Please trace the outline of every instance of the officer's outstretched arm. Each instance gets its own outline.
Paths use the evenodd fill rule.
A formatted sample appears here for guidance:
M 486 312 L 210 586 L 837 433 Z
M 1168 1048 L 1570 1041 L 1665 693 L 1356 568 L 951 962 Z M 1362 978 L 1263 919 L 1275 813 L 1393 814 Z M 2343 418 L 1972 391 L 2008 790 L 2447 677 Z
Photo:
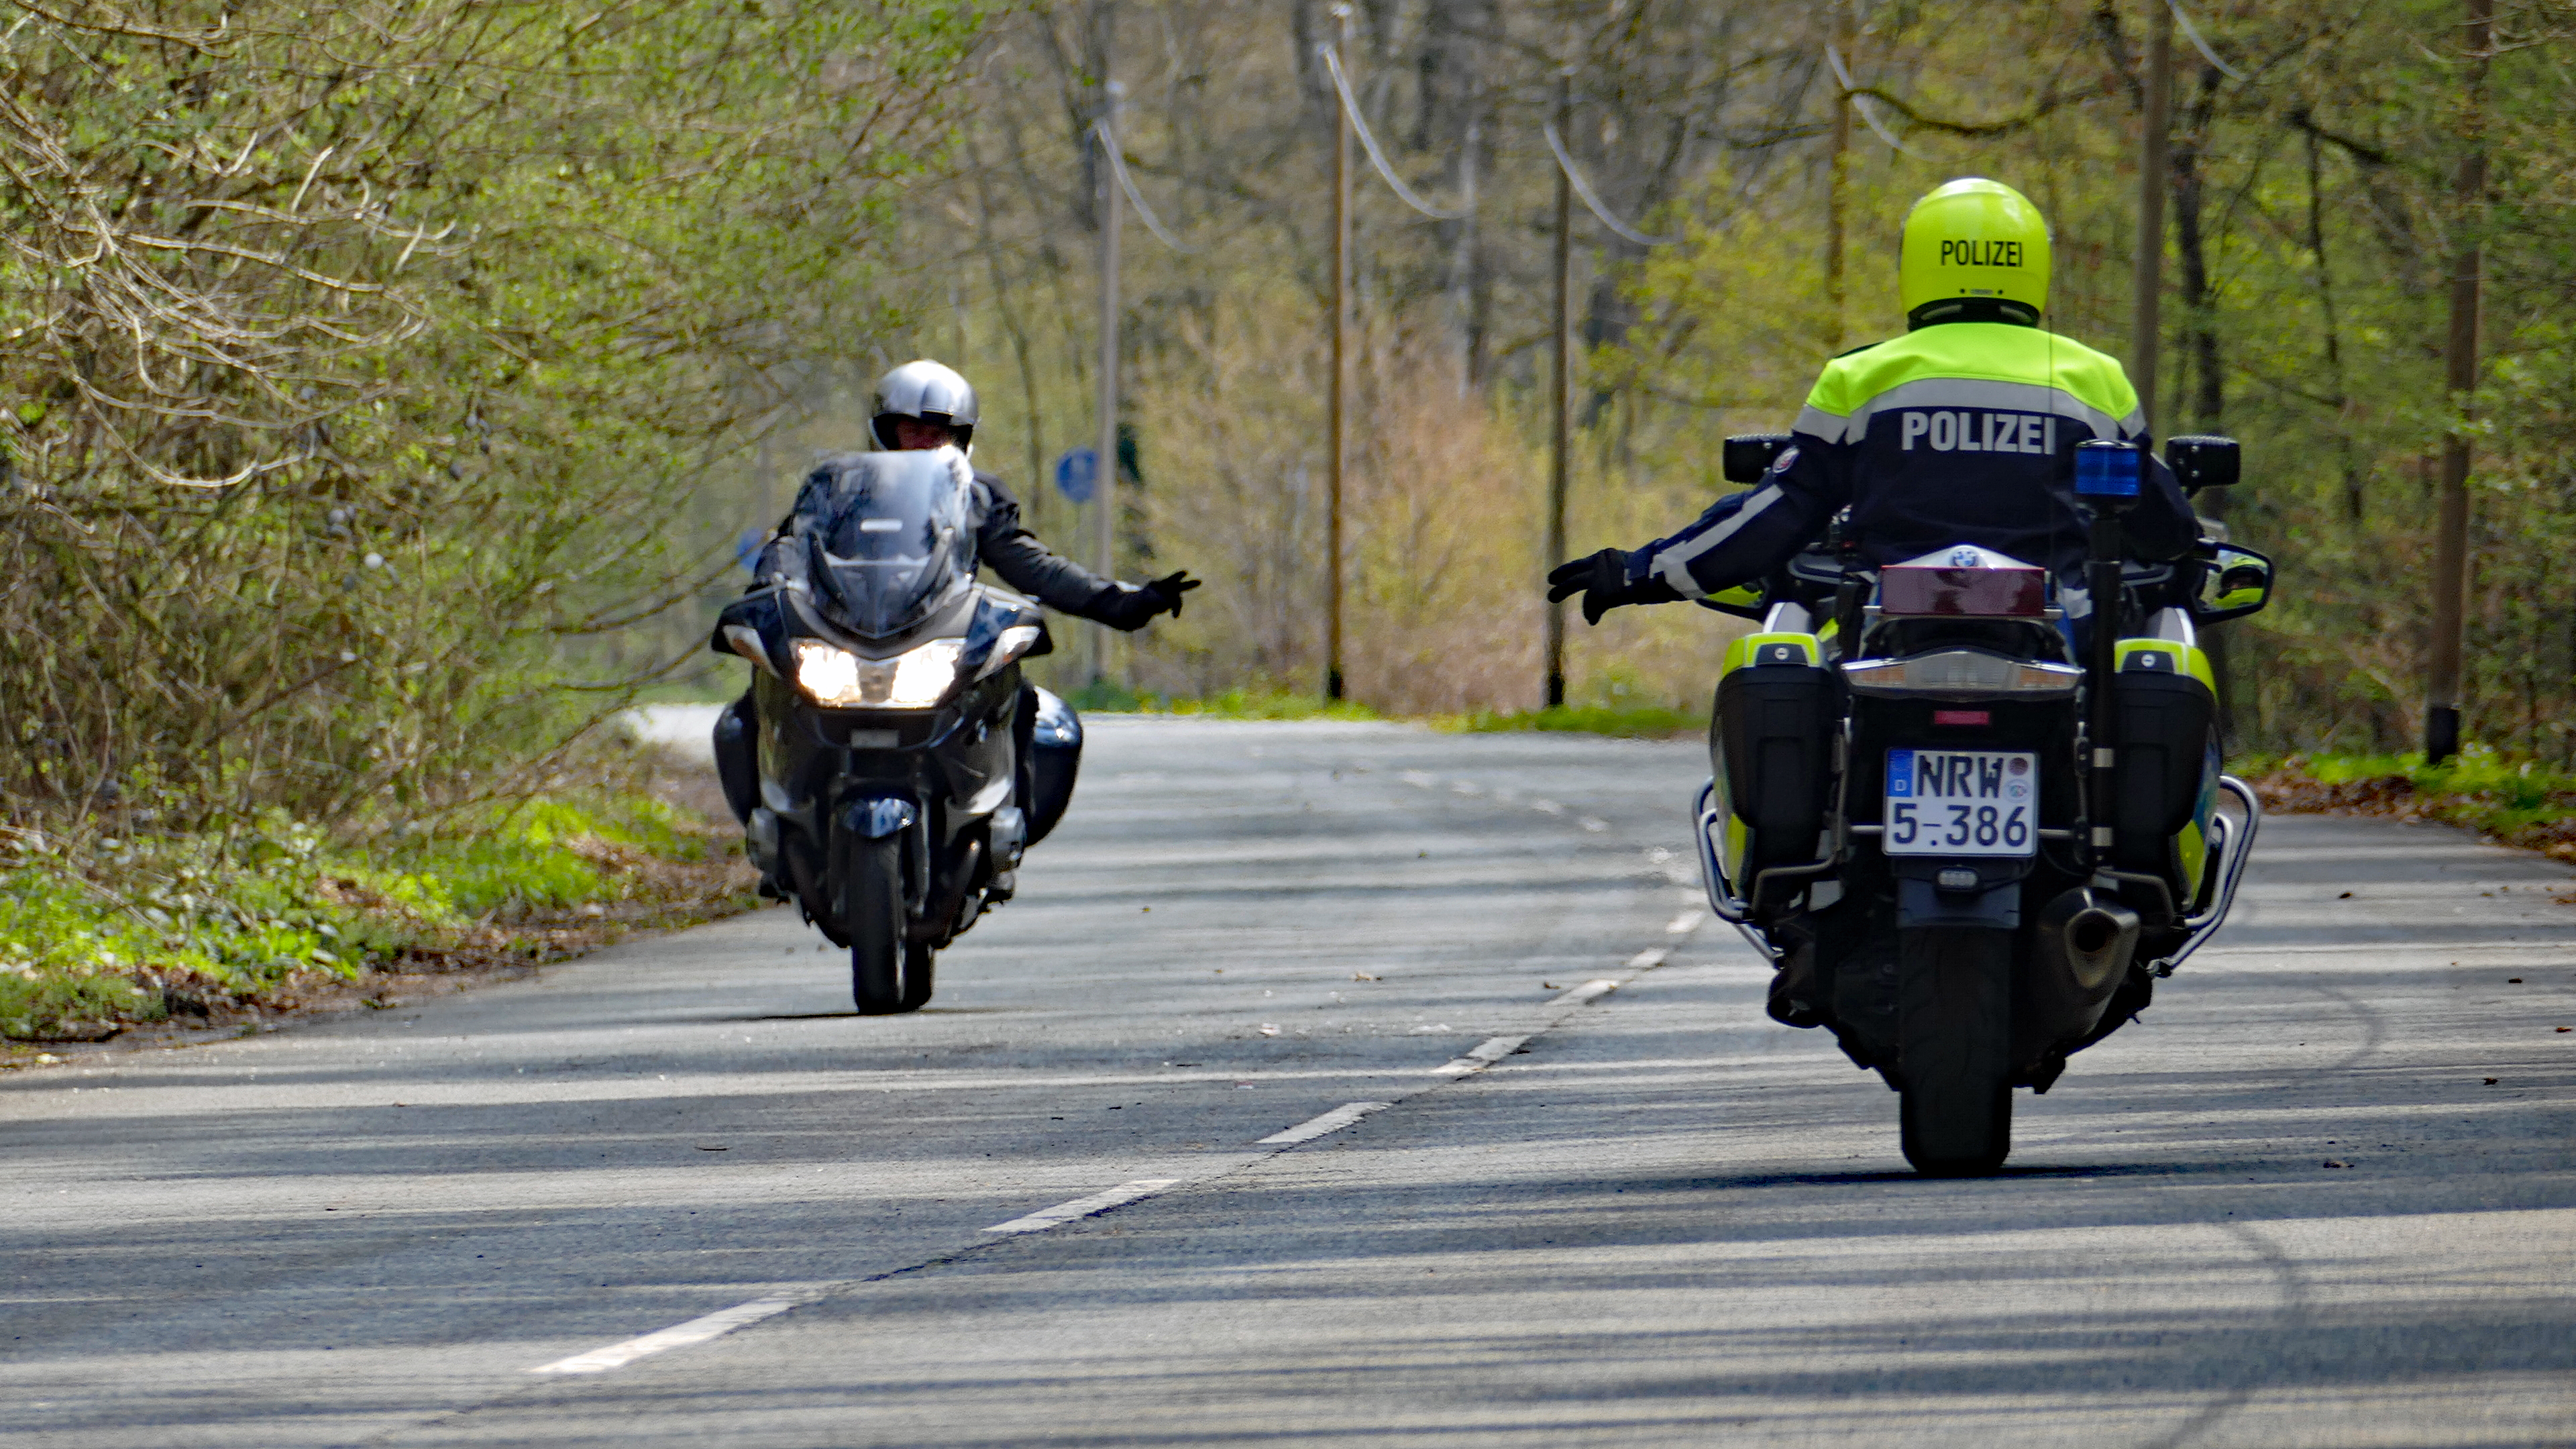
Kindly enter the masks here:
M 1612 549 L 1559 566 L 1550 576 L 1551 602 L 1583 593 L 1586 622 L 1596 622 L 1603 611 L 1624 605 L 1704 597 L 1773 571 L 1814 538 L 1849 493 L 1836 447 L 1802 436 L 1797 445 L 1783 452 L 1756 488 L 1720 500 L 1684 530 L 1634 551 Z

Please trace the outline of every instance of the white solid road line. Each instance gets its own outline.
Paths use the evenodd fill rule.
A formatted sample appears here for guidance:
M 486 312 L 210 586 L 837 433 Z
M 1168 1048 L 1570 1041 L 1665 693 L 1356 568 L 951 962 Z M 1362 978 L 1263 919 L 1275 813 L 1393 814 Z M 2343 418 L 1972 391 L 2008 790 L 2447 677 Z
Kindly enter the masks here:
M 1432 1070 L 1435 1075 L 1462 1076 L 1481 1071 L 1517 1051 L 1532 1038 L 1528 1035 L 1492 1037 L 1464 1055 Z
M 705 1342 L 744 1326 L 785 1312 L 806 1300 L 797 1298 L 775 1297 L 751 1301 L 651 1333 L 527 1370 L 533 1374 L 552 1375 L 599 1373 L 615 1369 L 649 1355 Z
M 1287 1145 L 1305 1142 L 1353 1124 L 1370 1113 L 1390 1107 L 1392 1103 L 1380 1101 L 1349 1102 L 1304 1122 L 1259 1139 L 1258 1145 Z
M 1551 1000 L 1549 1004 L 1569 1006 L 1587 1003 L 1615 990 L 1620 983 L 1611 979 L 1596 979 L 1566 991 Z
M 1099 1193 L 1057 1205 L 986 1228 L 988 1233 L 1023 1233 L 1041 1231 L 1126 1204 L 1178 1185 L 1181 1179 L 1140 1179 L 1127 1182 Z

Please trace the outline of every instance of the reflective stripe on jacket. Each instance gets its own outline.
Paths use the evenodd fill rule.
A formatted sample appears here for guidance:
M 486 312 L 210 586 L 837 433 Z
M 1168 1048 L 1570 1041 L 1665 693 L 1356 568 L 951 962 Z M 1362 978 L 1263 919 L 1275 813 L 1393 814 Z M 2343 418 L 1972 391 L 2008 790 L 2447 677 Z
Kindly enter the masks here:
M 1659 576 L 1687 597 L 1704 596 L 1762 577 L 1818 538 L 1837 509 L 1850 505 L 1852 532 L 1869 564 L 1897 562 L 1969 542 L 2069 575 L 2085 558 L 2088 524 L 2072 492 L 2072 450 L 2087 439 L 2149 442 L 2134 390 L 2116 359 L 2038 328 L 1993 322 L 1934 324 L 1829 361 L 1793 427 L 1794 444 L 1752 490 L 1724 498 L 1688 527 L 1631 555 L 1629 577 Z M 2141 499 L 2125 521 L 2132 556 L 2148 559 L 2178 558 L 2198 536 L 2193 511 L 2166 466 L 2151 457 Z

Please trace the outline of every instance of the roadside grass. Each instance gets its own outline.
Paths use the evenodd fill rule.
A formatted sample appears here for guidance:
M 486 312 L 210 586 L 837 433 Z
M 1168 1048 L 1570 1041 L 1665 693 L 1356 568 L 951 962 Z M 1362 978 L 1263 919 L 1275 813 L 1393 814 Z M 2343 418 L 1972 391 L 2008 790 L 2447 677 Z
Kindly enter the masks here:
M 1646 705 L 1576 706 L 1504 713 L 1482 711 L 1435 721 L 1437 727 L 1463 733 L 1491 733 L 1525 731 L 1585 733 L 1624 738 L 1671 738 L 1704 734 L 1709 723 L 1705 715 L 1664 706 Z
M 0 1042 L 99 1041 L 141 1024 L 225 1026 L 293 1007 L 360 1002 L 387 980 L 541 962 L 592 949 L 630 930 L 704 920 L 754 905 L 735 834 L 631 768 L 437 832 L 336 836 L 278 812 L 205 834 L 53 837 L 29 828 L 0 833 Z
M 2246 759 L 2241 766 L 2269 808 L 2295 812 L 2369 815 L 2387 818 L 2437 821 L 2472 828 L 2503 844 L 2542 852 L 2560 860 L 2576 861 L 2576 775 L 2513 759 L 2485 746 L 2472 746 L 2441 766 L 2427 766 L 2421 754 L 2300 754 Z
M 1327 701 L 1314 694 L 1281 689 L 1239 687 L 1203 697 L 1135 691 L 1114 681 L 1100 681 L 1066 696 L 1068 702 L 1081 713 L 1134 713 L 1236 720 L 1295 720 L 1318 719 L 1373 722 L 1394 718 L 1355 701 Z

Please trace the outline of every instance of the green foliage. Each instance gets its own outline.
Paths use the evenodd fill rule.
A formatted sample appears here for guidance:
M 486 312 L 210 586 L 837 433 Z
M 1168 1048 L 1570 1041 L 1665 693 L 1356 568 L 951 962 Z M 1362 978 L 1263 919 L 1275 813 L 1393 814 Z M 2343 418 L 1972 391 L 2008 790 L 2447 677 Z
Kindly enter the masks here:
M 412 834 L 353 846 L 273 809 L 254 828 L 186 836 L 96 840 L 77 848 L 22 830 L 0 862 L 0 1038 L 44 1038 L 79 1020 L 152 1021 L 165 1015 L 164 987 L 254 999 L 305 972 L 352 978 L 481 924 L 629 899 L 639 889 L 634 873 L 614 867 L 613 855 L 702 861 L 709 847 L 670 804 L 645 795 L 617 794 L 539 800 L 512 812 L 491 811 L 451 834 Z
M 30 7 L 1 0 L 11 41 L 0 57 L 0 143 L 15 156 L 0 197 L 0 790 L 18 821 L 148 809 L 160 823 L 206 824 L 280 805 L 312 821 L 434 820 L 534 788 L 560 742 L 616 710 L 645 659 L 609 678 L 583 678 L 595 640 L 685 598 L 727 563 L 675 528 L 712 463 L 749 445 L 780 406 L 782 385 L 890 325 L 882 247 L 899 196 L 944 162 L 952 82 L 982 22 L 972 7 L 933 0 L 616 0 L 576 12 L 530 0 L 363 0 L 323 8 L 265 0 Z
M 2424 814 L 2510 839 L 2527 831 L 2576 819 L 2576 773 L 2548 769 L 2530 760 L 2514 760 L 2488 746 L 2473 746 L 2439 766 L 2427 766 L 2421 752 L 2398 754 L 2325 753 L 2290 756 L 2275 768 L 2331 787 L 2403 780 L 2412 805 Z

